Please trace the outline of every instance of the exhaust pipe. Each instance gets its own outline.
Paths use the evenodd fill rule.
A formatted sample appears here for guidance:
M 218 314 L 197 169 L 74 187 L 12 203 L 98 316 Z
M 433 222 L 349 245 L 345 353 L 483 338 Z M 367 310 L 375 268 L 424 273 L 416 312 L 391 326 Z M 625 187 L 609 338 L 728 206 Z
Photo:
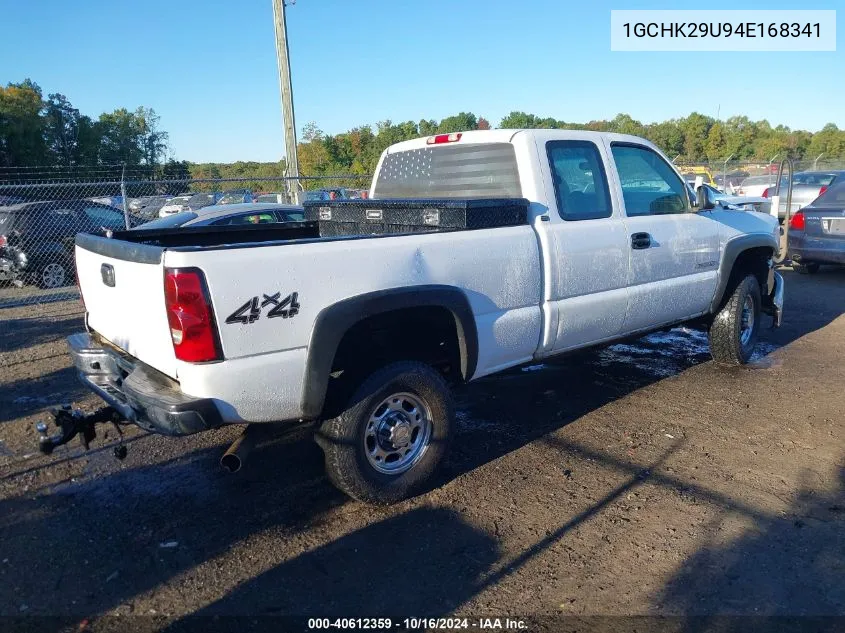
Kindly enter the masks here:
M 243 464 L 256 443 L 256 430 L 252 425 L 248 425 L 223 455 L 220 460 L 220 464 L 222 468 L 230 473 L 236 473 L 242 468 Z

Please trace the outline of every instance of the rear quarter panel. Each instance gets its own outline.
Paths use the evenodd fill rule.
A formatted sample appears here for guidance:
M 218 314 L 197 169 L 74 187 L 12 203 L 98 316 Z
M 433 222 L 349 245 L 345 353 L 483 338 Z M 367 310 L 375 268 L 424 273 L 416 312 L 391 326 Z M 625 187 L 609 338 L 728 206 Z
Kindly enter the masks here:
M 192 395 L 218 397 L 222 387 L 243 420 L 257 420 L 298 417 L 307 349 L 318 313 L 344 299 L 375 291 L 429 284 L 451 285 L 465 292 L 476 320 L 479 352 L 475 378 L 531 359 L 537 348 L 540 332 L 541 273 L 538 242 L 530 225 L 482 230 L 260 246 L 214 250 L 166 251 L 167 267 L 195 266 L 205 271 L 226 362 L 213 366 L 180 367 L 179 373 L 183 388 Z M 280 300 L 297 292 L 299 313 L 290 318 L 267 318 L 272 304 L 265 305 L 252 323 L 227 323 L 227 318 L 255 297 L 260 304 L 278 292 Z M 238 383 L 238 388 L 225 386 L 226 381 Z

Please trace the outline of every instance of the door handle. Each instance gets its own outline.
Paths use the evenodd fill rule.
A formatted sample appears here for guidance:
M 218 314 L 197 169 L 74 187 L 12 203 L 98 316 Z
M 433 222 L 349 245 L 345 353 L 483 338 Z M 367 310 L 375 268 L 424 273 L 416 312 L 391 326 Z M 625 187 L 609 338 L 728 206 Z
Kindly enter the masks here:
M 651 245 L 651 238 L 650 234 L 643 232 L 631 234 L 631 247 L 636 250 L 649 248 Z

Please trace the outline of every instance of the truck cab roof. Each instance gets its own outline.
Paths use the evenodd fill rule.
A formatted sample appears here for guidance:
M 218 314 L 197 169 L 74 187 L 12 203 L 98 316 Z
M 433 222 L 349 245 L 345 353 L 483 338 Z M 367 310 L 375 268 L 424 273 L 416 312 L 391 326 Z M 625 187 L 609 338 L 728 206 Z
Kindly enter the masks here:
M 393 153 L 444 144 L 511 143 L 519 134 L 544 140 L 565 140 L 569 139 L 590 140 L 597 143 L 606 140 L 612 142 L 624 142 L 647 146 L 657 149 L 652 143 L 640 137 L 617 133 L 582 130 L 539 128 L 518 129 L 478 130 L 428 136 L 397 143 L 387 148 L 386 153 Z M 440 140 L 441 137 L 448 137 L 444 140 Z

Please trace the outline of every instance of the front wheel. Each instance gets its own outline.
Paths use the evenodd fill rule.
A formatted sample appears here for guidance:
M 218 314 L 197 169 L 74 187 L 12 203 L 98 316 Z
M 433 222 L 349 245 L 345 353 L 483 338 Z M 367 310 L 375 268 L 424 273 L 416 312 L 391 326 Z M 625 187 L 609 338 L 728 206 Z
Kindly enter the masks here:
M 709 339 L 711 355 L 717 363 L 728 365 L 737 365 L 746 364 L 751 358 L 758 336 L 761 311 L 761 294 L 758 279 L 750 274 L 743 278 L 726 303 L 716 316 L 709 330 Z
M 335 486 L 353 498 L 373 504 L 385 505 L 397 502 L 424 491 L 431 482 L 445 455 L 452 428 L 453 406 L 450 391 L 443 378 L 430 366 L 417 362 L 404 361 L 388 365 L 369 376 L 351 397 L 344 411 L 336 417 L 323 422 L 316 438 L 324 452 L 327 475 Z

